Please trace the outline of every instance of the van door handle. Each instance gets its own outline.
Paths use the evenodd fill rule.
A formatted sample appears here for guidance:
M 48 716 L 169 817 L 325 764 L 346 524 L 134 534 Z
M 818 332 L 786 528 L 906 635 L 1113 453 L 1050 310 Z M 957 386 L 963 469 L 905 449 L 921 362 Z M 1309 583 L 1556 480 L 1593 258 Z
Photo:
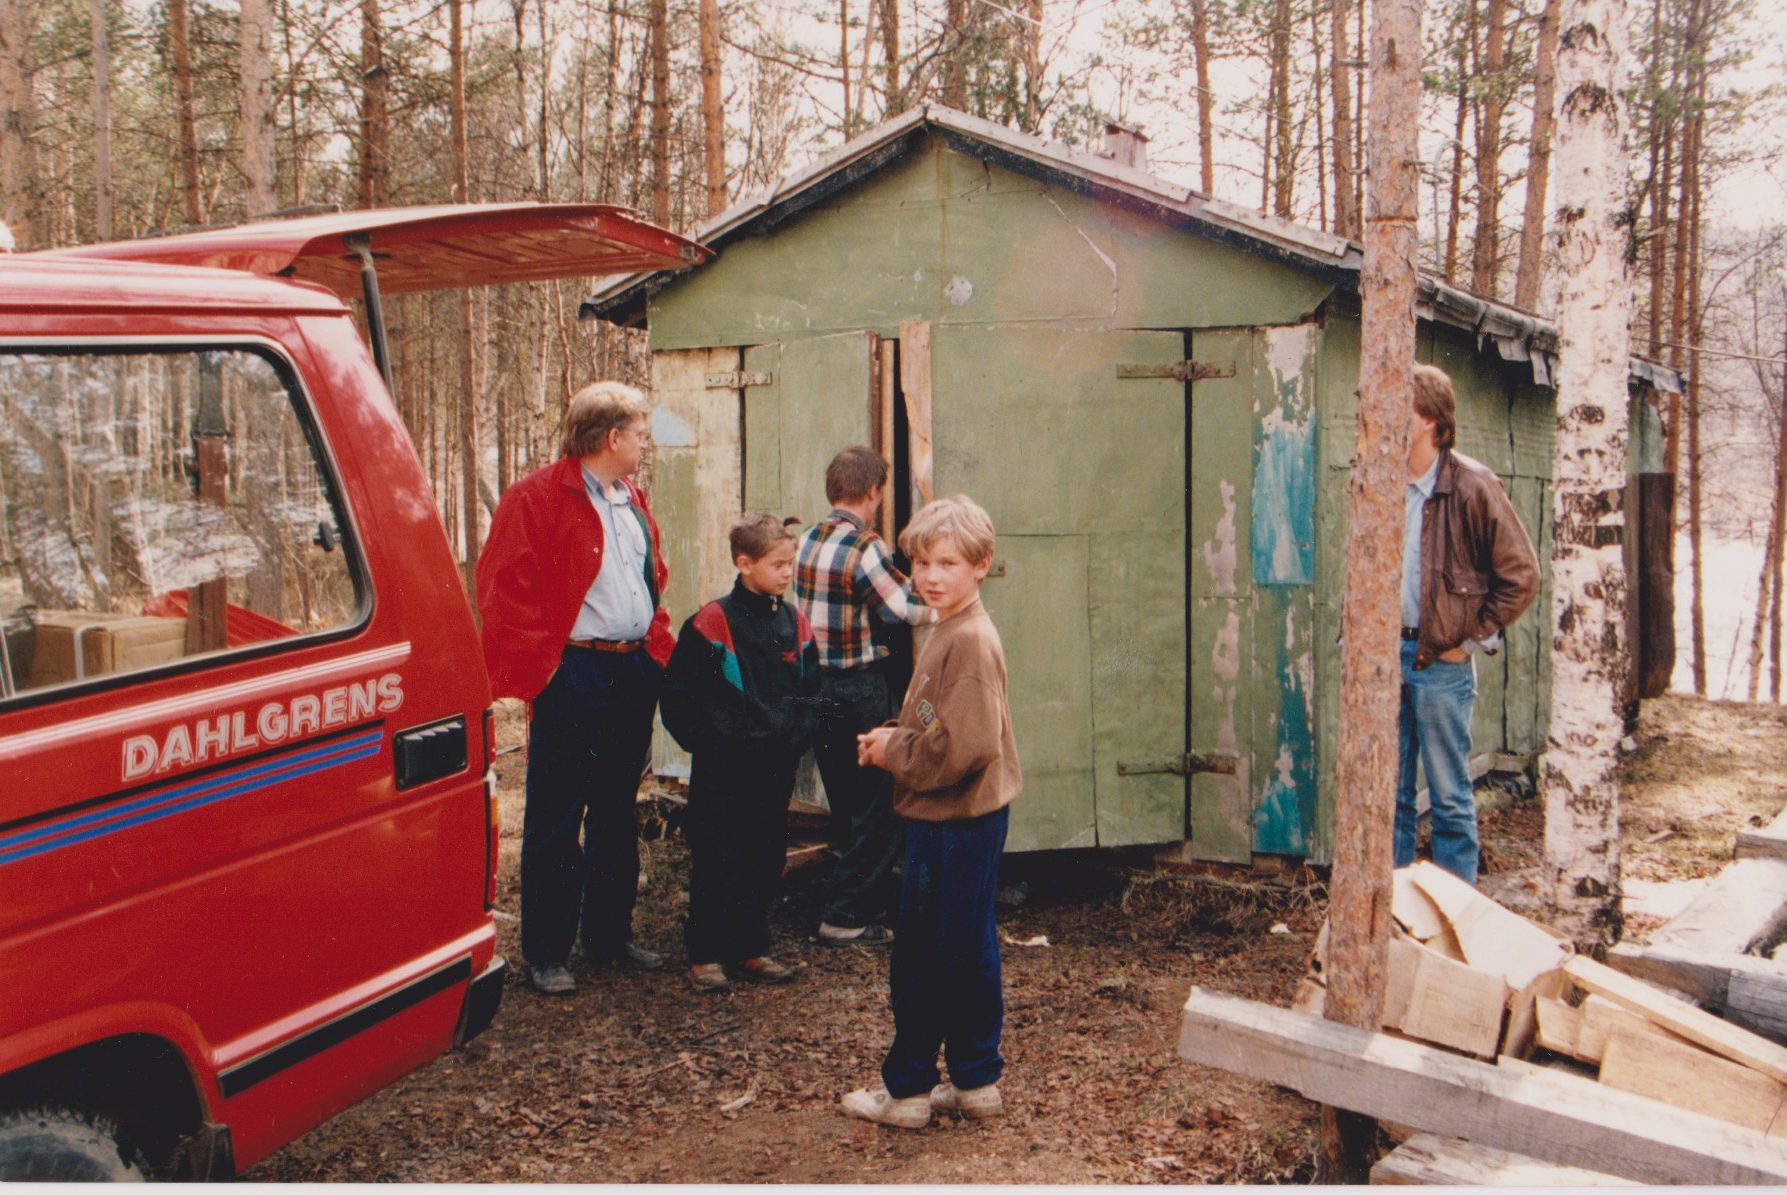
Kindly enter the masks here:
M 466 719 L 461 714 L 397 732 L 393 735 L 393 764 L 397 788 L 401 790 L 465 770 L 467 763 Z

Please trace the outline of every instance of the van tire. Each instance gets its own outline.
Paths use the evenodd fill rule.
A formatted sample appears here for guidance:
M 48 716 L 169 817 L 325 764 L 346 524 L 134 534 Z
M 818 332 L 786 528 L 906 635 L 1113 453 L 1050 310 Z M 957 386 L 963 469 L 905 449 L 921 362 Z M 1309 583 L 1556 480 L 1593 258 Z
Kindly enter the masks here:
M 63 1108 L 37 1107 L 0 1113 L 0 1181 L 75 1182 L 147 1182 L 147 1166 L 138 1150 L 122 1142 L 116 1124 L 104 1117 Z

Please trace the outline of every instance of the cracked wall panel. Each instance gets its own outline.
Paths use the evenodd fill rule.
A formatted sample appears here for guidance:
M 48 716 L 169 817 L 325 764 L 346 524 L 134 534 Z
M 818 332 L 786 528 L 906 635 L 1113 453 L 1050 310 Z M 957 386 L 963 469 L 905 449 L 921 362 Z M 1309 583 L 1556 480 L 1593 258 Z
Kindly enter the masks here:
M 1088 847 L 1096 845 L 1092 763 L 1094 759 L 1088 601 L 1089 540 L 1082 536 L 1019 536 L 999 528 L 995 573 L 983 584 L 983 600 L 999 632 L 1005 653 L 1014 732 L 1023 773 L 1023 793 L 1014 805 L 1007 845 L 1009 851 Z

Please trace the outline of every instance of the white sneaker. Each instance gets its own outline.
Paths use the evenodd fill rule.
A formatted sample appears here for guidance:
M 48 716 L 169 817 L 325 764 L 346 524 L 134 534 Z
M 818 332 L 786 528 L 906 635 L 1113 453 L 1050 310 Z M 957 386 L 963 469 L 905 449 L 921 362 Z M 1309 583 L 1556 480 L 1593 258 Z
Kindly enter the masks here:
M 871 1089 L 861 1089 L 850 1092 L 842 1097 L 841 1105 L 847 1115 L 892 1127 L 913 1130 L 926 1128 L 931 1118 L 932 1110 L 930 1096 L 924 1095 L 902 1098 L 893 1098 L 882 1085 Z
M 971 1120 L 986 1119 L 1000 1115 L 1002 1111 L 1002 1098 L 996 1083 L 975 1088 L 957 1089 L 947 1081 L 934 1087 L 929 1096 L 930 1107 L 936 1112 Z

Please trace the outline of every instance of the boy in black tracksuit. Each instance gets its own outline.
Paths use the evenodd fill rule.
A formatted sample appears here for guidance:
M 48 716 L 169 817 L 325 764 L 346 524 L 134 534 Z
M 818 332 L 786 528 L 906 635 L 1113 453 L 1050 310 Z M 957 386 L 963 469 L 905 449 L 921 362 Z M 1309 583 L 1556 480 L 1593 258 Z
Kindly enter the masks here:
M 685 831 L 691 854 L 690 907 L 685 933 L 692 986 L 698 991 L 719 991 L 731 986 L 724 965 L 730 962 L 745 979 L 780 983 L 794 977 L 793 969 L 771 958 L 768 918 L 785 864 L 786 816 L 797 764 L 810 743 L 819 677 L 817 647 L 805 616 L 783 597 L 793 573 L 796 537 L 775 515 L 745 515 L 730 529 L 730 543 L 739 575 L 731 593 L 707 604 L 684 623 L 665 675 L 659 704 L 666 729 L 693 756 Z

